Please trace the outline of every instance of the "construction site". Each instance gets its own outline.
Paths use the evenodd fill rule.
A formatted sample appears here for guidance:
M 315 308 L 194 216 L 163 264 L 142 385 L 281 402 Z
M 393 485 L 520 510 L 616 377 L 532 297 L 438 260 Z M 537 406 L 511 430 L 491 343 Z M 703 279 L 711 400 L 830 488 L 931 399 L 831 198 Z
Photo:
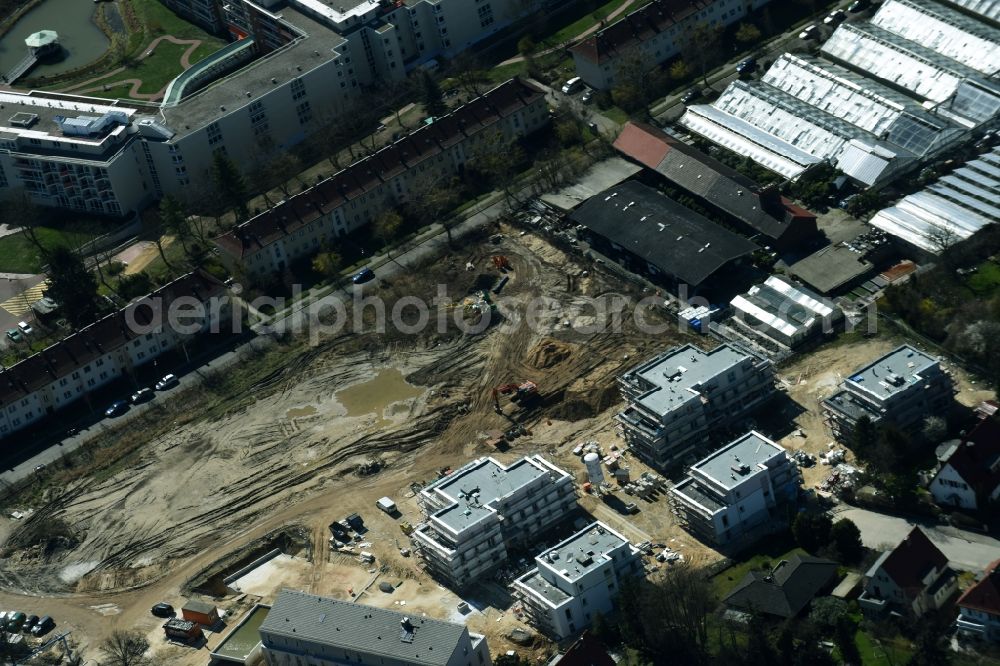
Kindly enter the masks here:
M 404 295 L 432 296 L 441 283 L 472 319 L 483 306 L 495 310 L 492 327 L 479 336 L 448 332 L 344 334 L 311 347 L 298 340 L 271 341 L 243 349 L 241 362 L 224 376 L 207 372 L 202 383 L 164 402 L 138 425 L 109 430 L 88 451 L 54 470 L 44 485 L 7 502 L 27 518 L 4 524 L 0 604 L 19 608 L 45 597 L 46 611 L 74 630 L 73 638 L 92 649 L 116 626 L 146 626 L 160 638 L 152 644 L 167 649 L 149 606 L 200 594 L 214 597 L 223 609 L 250 595 L 218 584 L 225 575 L 275 547 L 290 558 L 288 570 L 265 579 L 346 599 L 361 593 L 372 569 L 399 591 L 392 594 L 364 592 L 365 603 L 406 602 L 442 618 L 456 613 L 457 599 L 422 573 L 416 558 L 401 553 L 409 542 L 399 523 L 420 521 L 411 486 L 484 454 L 509 459 L 539 452 L 585 481 L 584 467 L 571 450 L 582 440 L 614 445 L 613 412 L 619 400 L 615 377 L 635 360 L 672 344 L 700 341 L 672 326 L 657 334 L 642 333 L 627 316 L 619 327 L 593 327 L 595 312 L 574 306 L 574 300 L 616 294 L 642 298 L 640 290 L 570 256 L 541 238 L 504 227 L 493 235 L 378 288 L 387 304 Z M 667 504 L 658 518 L 624 517 L 589 495 L 580 506 L 602 520 L 614 519 L 636 542 L 670 537 Z M 330 553 L 328 524 L 353 512 L 365 517 L 374 566 L 355 554 Z M 516 618 L 503 609 L 507 592 L 499 583 L 469 624 L 503 649 Z M 402 515 L 398 521 L 375 509 L 376 499 L 393 496 Z M 272 589 L 250 588 L 265 600 Z M 182 664 L 180 649 L 169 661 Z M 534 301 L 531 322 L 524 311 Z M 489 299 L 484 292 L 503 283 Z
M 464 247 L 376 287 L 388 306 L 403 296 L 433 297 L 438 285 L 446 285 L 460 316 L 472 322 L 490 312 L 492 324 L 480 335 L 428 327 L 424 333 L 344 333 L 311 346 L 298 339 L 260 339 L 242 349 L 232 370 L 205 372 L 201 382 L 161 402 L 140 421 L 106 431 L 92 446 L 57 466 L 35 487 L 7 500 L 6 513 L 22 517 L 0 523 L 0 603 L 7 609 L 41 605 L 86 655 L 117 627 L 146 630 L 154 655 L 171 664 L 205 664 L 205 652 L 164 640 L 160 622 L 148 609 L 161 601 L 180 607 L 188 599 L 209 600 L 221 610 L 222 627 L 208 632 L 203 646 L 212 651 L 255 603 L 269 603 L 283 587 L 462 622 L 488 638 L 494 653 L 515 650 L 532 659 L 549 654 L 553 645 L 530 628 L 508 586 L 546 545 L 516 555 L 490 579 L 458 594 L 431 578 L 412 549 L 409 534 L 426 517 L 418 503 L 420 489 L 475 459 L 491 456 L 504 465 L 537 453 L 572 476 L 579 505 L 566 529 L 544 540 L 551 545 L 592 520 L 603 521 L 640 547 L 648 573 L 680 561 L 707 566 L 723 557 L 683 530 L 667 499 L 670 482 L 623 449 L 614 417 L 623 405 L 615 378 L 641 360 L 682 343 L 709 349 L 718 343 L 678 326 L 667 310 L 646 310 L 643 317 L 663 325 L 645 333 L 627 313 L 614 325 L 594 326 L 598 315 L 584 300 L 610 296 L 641 300 L 649 290 L 619 278 L 599 264 L 563 251 L 541 236 L 503 224 Z M 854 367 L 880 355 L 895 342 L 877 337 L 829 345 L 777 368 L 778 405 L 754 425 L 790 451 L 819 457 L 831 451 L 819 404 Z M 985 396 L 956 369 L 959 402 L 972 406 Z M 802 469 L 806 488 L 820 486 L 832 468 L 819 465 Z M 605 468 L 607 494 L 592 486 L 594 465 Z M 393 515 L 375 507 L 381 497 L 394 501 Z

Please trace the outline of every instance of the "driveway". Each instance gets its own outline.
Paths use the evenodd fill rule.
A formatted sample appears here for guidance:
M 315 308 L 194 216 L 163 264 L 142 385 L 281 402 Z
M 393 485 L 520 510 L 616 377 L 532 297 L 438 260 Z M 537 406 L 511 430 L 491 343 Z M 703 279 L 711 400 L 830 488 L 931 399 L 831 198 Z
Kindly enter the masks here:
M 1000 558 L 1000 541 L 992 537 L 962 530 L 949 526 L 920 524 L 923 530 L 934 544 L 944 553 L 955 568 L 976 572 L 981 571 L 991 562 Z M 853 507 L 836 511 L 834 519 L 847 518 L 854 522 L 861 531 L 863 543 L 867 547 L 875 549 L 883 549 L 887 546 L 894 547 L 900 543 L 917 523 L 907 519 Z

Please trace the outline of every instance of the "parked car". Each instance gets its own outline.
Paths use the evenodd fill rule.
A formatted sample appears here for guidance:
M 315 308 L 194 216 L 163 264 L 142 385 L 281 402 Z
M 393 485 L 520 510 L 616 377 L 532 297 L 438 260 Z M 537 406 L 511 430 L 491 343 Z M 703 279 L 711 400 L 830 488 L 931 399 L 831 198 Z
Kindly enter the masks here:
M 866 9 L 869 4 L 868 0 L 856 0 L 848 6 L 848 12 L 853 13 L 858 13 Z
M 396 505 L 392 499 L 388 497 L 383 497 L 376 501 L 376 506 L 381 510 L 386 513 L 391 515 L 396 513 L 397 509 Z
M 25 321 L 20 321 L 17 325 L 18 329 L 25 335 L 31 335 L 34 331 L 33 327 Z
M 689 104 L 700 97 L 700 91 L 694 88 L 689 90 L 682 96 L 680 101 L 685 105 Z
M 124 400 L 118 400 L 113 403 L 106 409 L 105 414 L 106 417 L 115 417 L 125 413 L 129 408 L 129 403 Z
M 374 272 L 369 268 L 364 268 L 352 277 L 352 282 L 355 284 L 361 284 L 366 283 L 370 281 L 375 278 Z
M 46 469 L 46 465 L 44 464 L 39 464 L 34 467 L 34 472 L 36 473 L 40 473 Z
M 846 13 L 842 10 L 838 9 L 830 13 L 824 20 L 824 24 L 829 25 L 834 25 L 844 21 L 847 17 Z
M 19 632 L 21 629 L 27 618 L 26 614 L 22 612 L 15 612 L 7 619 L 7 631 L 12 632 Z
M 174 616 L 175 611 L 172 605 L 162 602 L 153 605 L 150 612 L 157 617 L 166 618 Z
M 815 24 L 811 24 L 805 28 L 798 34 L 798 38 L 802 40 L 813 39 L 819 37 L 819 29 Z
M 36 637 L 44 635 L 53 629 L 56 625 L 53 619 L 49 616 L 43 616 L 38 622 L 31 631 L 31 634 Z
M 23 625 L 22 630 L 25 633 L 29 633 L 37 624 L 39 620 L 39 616 L 34 614 L 28 616 Z
M 20 342 L 23 338 L 23 336 L 19 330 L 15 328 L 13 328 L 6 331 L 6 334 L 9 339 L 14 342 Z
M 155 394 L 153 390 L 149 388 L 142 388 L 131 396 L 131 402 L 134 404 L 140 404 L 148 401 L 155 397 Z
M 588 88 L 583 94 L 580 99 L 581 103 L 588 104 L 593 100 L 594 91 Z
M 573 77 L 566 82 L 562 87 L 561 90 L 563 94 L 573 94 L 579 91 L 583 86 L 583 82 L 581 77 Z
M 158 391 L 163 391 L 178 385 L 180 380 L 173 374 L 168 374 L 156 383 L 155 388 Z
M 739 74 L 748 74 L 754 72 L 757 67 L 757 62 L 755 58 L 749 57 L 739 62 L 736 67 L 736 72 Z

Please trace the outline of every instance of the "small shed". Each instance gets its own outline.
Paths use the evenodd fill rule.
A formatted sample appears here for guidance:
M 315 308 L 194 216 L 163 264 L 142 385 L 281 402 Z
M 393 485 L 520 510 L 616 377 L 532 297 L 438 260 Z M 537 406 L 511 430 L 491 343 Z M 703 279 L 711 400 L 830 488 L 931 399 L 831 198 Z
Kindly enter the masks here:
M 187 642 L 196 640 L 202 637 L 202 630 L 198 623 L 187 620 L 172 618 L 166 622 L 163 626 L 165 634 L 168 639 L 178 640 Z
M 183 619 L 203 625 L 208 626 L 213 626 L 219 621 L 220 617 L 218 613 L 218 609 L 212 604 L 196 600 L 188 600 L 182 608 L 182 615 Z

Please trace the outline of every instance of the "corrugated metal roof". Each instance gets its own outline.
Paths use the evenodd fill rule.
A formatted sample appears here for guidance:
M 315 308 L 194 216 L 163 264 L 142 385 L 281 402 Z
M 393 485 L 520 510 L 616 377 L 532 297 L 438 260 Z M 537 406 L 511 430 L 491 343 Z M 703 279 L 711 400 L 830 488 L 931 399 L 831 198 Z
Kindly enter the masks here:
M 978 14 L 996 21 L 1000 21 L 1000 0 L 948 0 L 953 4 L 962 7 L 971 12 Z
M 708 105 L 690 106 L 680 120 L 681 124 L 694 132 L 739 154 L 747 156 L 763 166 L 788 178 L 796 178 L 808 167 L 823 161 L 775 137 L 732 115 Z
M 886 0 L 871 19 L 872 24 L 912 41 L 985 74 L 992 75 L 1000 69 L 1000 32 L 975 19 L 928 0 Z
M 853 139 L 845 147 L 838 159 L 837 168 L 849 176 L 867 185 L 872 185 L 886 175 L 892 161 L 883 151 L 878 151 L 875 147 Z

